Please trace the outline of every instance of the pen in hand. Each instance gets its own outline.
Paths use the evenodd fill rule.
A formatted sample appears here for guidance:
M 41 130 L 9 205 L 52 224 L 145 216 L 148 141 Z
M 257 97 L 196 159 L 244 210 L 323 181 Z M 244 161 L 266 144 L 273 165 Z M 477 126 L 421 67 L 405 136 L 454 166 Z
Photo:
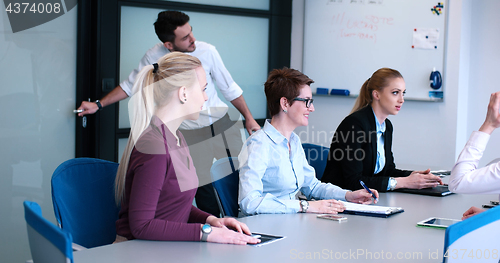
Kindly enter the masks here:
M 378 199 L 370 189 L 365 185 L 363 181 L 359 180 L 361 181 L 359 181 L 363 188 L 369 193 L 370 193 L 375 200 L 378 201 Z

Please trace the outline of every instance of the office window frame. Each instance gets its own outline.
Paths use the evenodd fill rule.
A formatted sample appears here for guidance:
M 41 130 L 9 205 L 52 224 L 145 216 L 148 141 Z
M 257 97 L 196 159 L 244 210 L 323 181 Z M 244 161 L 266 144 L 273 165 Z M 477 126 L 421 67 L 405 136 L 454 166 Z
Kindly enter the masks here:
M 89 99 L 94 101 L 103 97 L 120 83 L 119 75 L 120 55 L 120 36 L 121 6 L 127 6 L 179 10 L 190 12 L 196 12 L 265 18 L 269 18 L 268 70 L 290 66 L 291 22 L 292 0 L 270 0 L 270 10 L 250 9 L 154 0 L 135 1 L 131 0 L 98 0 L 94 1 L 83 1 L 79 2 L 77 73 L 77 108 L 81 101 Z M 91 157 L 114 161 L 118 161 L 118 149 L 119 139 L 127 138 L 130 132 L 130 128 L 119 128 L 118 118 L 119 110 L 119 102 L 106 107 L 97 113 L 86 117 L 87 128 L 83 128 L 82 123 L 83 119 L 79 116 L 76 122 L 76 157 Z M 257 119 L 258 124 L 263 125 L 265 119 Z

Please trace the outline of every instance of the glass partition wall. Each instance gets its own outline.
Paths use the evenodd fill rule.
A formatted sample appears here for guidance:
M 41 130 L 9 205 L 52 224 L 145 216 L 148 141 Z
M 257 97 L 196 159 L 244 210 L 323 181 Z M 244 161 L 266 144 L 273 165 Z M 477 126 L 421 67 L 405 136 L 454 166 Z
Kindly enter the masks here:
M 260 0 L 256 1 L 230 0 L 189 0 L 171 1 L 145 0 L 140 2 L 109 0 L 116 3 L 115 10 L 103 8 L 110 3 L 103 1 L 101 15 L 103 25 L 96 25 L 99 33 L 95 38 L 102 50 L 96 50 L 97 58 L 95 72 L 89 72 L 96 75 L 92 80 L 98 88 L 92 94 L 86 95 L 93 101 L 102 97 L 110 90 L 105 88 L 103 79 L 111 79 L 115 86 L 128 77 L 131 71 L 137 67 L 140 60 L 148 49 L 160 42 L 155 33 L 153 24 L 156 20 L 158 13 L 165 10 L 175 10 L 182 11 L 189 15 L 195 39 L 215 45 L 225 65 L 235 81 L 243 90 L 243 95 L 255 119 L 262 124 L 267 115 L 267 108 L 263 85 L 271 69 L 289 66 L 290 56 L 291 12 L 291 0 Z M 128 114 L 128 98 L 118 103 L 106 107 L 95 116 L 88 116 L 89 128 L 84 132 L 91 133 L 84 137 L 93 138 L 79 147 L 77 142 L 77 156 L 93 155 L 99 158 L 118 161 L 126 144 L 130 129 Z M 234 106 L 219 94 L 219 97 L 230 107 Z M 114 55 L 103 51 L 111 51 L 114 47 Z M 242 130 L 242 136 L 247 136 L 246 132 Z M 111 32 L 115 28 L 118 33 Z

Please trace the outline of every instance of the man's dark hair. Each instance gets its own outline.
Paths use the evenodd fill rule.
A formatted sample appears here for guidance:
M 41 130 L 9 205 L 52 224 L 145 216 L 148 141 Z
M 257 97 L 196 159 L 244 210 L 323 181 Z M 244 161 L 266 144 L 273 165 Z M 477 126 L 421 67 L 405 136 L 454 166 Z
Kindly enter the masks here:
M 163 11 L 158 14 L 157 20 L 154 24 L 156 34 L 162 43 L 169 42 L 174 42 L 175 38 L 175 34 L 174 32 L 177 27 L 185 25 L 189 20 L 189 16 L 182 12 L 176 11 Z

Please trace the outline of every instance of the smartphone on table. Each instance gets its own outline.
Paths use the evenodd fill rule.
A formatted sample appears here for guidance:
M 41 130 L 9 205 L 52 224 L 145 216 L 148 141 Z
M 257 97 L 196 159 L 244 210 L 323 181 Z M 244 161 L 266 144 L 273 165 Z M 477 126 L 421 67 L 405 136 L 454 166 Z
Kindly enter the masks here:
M 317 218 L 327 219 L 341 222 L 342 221 L 348 220 L 347 219 L 347 217 L 343 217 L 343 216 L 327 214 L 322 214 L 324 215 L 318 215 Z

